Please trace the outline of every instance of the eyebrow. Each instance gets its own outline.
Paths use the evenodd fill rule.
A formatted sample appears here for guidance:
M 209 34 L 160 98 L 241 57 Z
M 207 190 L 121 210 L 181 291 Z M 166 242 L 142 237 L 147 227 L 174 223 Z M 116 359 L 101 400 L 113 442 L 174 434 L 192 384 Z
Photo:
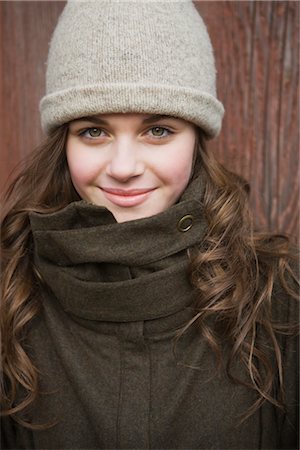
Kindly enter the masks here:
M 97 116 L 87 116 L 76 119 L 74 119 L 74 122 L 85 121 L 91 122 L 98 125 L 107 125 L 110 123 L 107 121 Z M 151 115 L 151 116 L 147 118 L 142 121 L 142 124 L 145 124 L 165 119 L 171 119 L 175 120 L 177 119 L 173 116 L 169 115 Z

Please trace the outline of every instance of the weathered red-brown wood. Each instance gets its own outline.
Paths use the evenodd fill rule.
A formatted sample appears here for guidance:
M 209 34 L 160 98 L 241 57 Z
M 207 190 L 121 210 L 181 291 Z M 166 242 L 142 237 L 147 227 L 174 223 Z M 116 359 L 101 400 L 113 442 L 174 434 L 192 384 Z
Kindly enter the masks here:
M 242 175 L 251 182 L 251 198 L 256 224 L 261 227 L 298 235 L 299 225 L 299 33 L 299 2 L 283 1 L 201 2 L 197 1 L 197 6 L 206 22 L 214 45 L 217 63 L 219 95 L 226 108 L 223 130 L 219 138 L 211 144 L 219 159 L 228 167 Z
M 38 109 L 39 101 L 44 92 L 45 86 L 44 79 L 45 65 L 48 49 L 48 44 L 58 16 L 63 8 L 65 2 L 57 1 L 9 1 L 0 3 L 1 56 L 0 113 L 1 134 L 0 189 L 4 189 L 8 182 L 7 178 L 17 163 L 21 160 L 40 143 L 42 136 Z
M 218 92 L 226 110 L 222 133 L 217 139 L 209 143 L 210 148 L 227 167 L 245 177 L 251 184 L 251 198 L 256 224 L 260 227 L 298 235 L 299 223 L 299 59 L 299 1 L 195 1 L 196 5 L 205 20 L 214 45 L 218 74 Z M 0 68 L 0 117 L 1 135 L 0 188 L 2 192 L 7 182 L 7 177 L 17 162 L 24 157 L 40 142 L 42 135 L 39 123 L 38 103 L 44 91 L 44 72 L 49 40 L 57 19 L 66 2 L 60 1 L 14 1 L 0 2 L 0 43 L 1 47 Z

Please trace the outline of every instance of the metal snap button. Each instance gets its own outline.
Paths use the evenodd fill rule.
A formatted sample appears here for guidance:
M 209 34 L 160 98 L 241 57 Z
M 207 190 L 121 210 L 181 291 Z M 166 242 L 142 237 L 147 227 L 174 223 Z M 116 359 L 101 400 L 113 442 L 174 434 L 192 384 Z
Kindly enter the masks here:
M 190 230 L 193 225 L 194 221 L 194 217 L 193 216 L 189 214 L 182 217 L 179 221 L 177 225 L 178 230 L 182 232 L 186 232 L 186 231 Z

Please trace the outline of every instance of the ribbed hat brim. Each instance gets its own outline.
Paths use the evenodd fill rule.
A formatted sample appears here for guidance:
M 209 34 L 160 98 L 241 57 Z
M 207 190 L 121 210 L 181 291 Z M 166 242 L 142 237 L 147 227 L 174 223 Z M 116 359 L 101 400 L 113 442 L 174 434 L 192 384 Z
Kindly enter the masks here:
M 40 105 L 42 125 L 45 132 L 50 133 L 58 126 L 80 117 L 90 115 L 116 113 L 136 113 L 153 114 L 157 113 L 175 116 L 196 124 L 204 131 L 208 138 L 214 137 L 220 132 L 224 109 L 223 104 L 210 94 L 184 87 L 164 85 L 154 85 L 119 83 L 105 85 L 103 84 L 71 88 L 48 95 L 42 98 Z

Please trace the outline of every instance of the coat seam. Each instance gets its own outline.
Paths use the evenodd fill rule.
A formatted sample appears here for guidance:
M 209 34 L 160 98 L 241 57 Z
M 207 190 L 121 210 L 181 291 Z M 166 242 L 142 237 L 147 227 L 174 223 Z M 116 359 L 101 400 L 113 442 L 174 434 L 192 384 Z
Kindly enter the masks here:
M 152 385 L 153 378 L 153 374 L 152 369 L 153 371 L 152 360 L 152 356 L 151 347 L 149 342 L 147 339 L 147 343 L 149 358 L 149 400 L 148 421 L 148 448 L 150 449 L 152 448 L 151 441 L 152 432 L 151 425 L 151 417 L 153 412 L 152 405 L 152 389 L 153 383 Z
M 119 381 L 119 388 L 118 409 L 117 414 L 116 429 L 116 448 L 121 448 L 120 437 L 120 423 L 121 419 L 122 399 L 122 390 L 124 367 L 124 351 L 122 343 L 122 342 L 119 338 L 120 359 L 120 365 L 119 374 L 120 372 Z

